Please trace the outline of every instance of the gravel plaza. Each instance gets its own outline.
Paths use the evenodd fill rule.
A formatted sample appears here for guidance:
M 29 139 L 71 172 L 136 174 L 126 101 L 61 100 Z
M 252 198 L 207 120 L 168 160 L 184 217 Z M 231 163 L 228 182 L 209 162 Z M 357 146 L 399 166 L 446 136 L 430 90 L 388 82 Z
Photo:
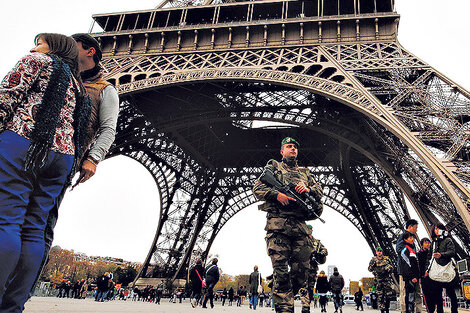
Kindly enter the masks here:
M 96 302 L 91 299 L 80 300 L 76 299 L 48 297 L 32 297 L 26 304 L 24 313 L 47 313 L 51 312 L 72 313 L 113 313 L 122 312 L 145 313 L 167 313 L 212 312 L 217 313 L 222 312 L 235 313 L 242 313 L 253 312 L 249 307 L 247 303 L 240 307 L 235 306 L 221 306 L 221 302 L 215 302 L 215 309 L 204 309 L 200 307 L 192 308 L 188 299 L 182 303 L 171 303 L 166 299 L 162 299 L 161 305 L 147 302 L 135 301 L 121 301 L 117 300 L 108 302 Z M 349 313 L 356 312 L 354 305 L 344 305 L 343 313 Z M 263 307 L 257 307 L 257 312 L 274 312 L 271 308 Z M 300 302 L 296 301 L 295 313 L 300 313 L 301 309 Z M 329 313 L 334 313 L 334 306 L 330 302 L 327 309 Z M 364 306 L 364 312 L 380 312 L 377 310 L 371 310 Z M 321 312 L 319 308 L 314 309 L 312 304 L 311 313 Z

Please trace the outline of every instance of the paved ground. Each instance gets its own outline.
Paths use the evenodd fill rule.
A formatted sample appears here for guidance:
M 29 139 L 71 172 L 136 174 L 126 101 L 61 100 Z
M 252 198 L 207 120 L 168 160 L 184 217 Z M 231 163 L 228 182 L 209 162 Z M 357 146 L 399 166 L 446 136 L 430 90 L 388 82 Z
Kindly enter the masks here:
M 217 313 L 221 312 L 234 313 L 243 313 L 254 312 L 246 305 L 241 307 L 231 306 L 233 307 L 221 306 L 220 302 L 216 302 L 214 309 L 192 308 L 188 302 L 178 303 L 169 303 L 167 299 L 163 299 L 162 304 L 158 305 L 152 303 L 148 303 L 128 301 L 114 301 L 101 303 L 88 299 L 83 300 L 51 297 L 34 297 L 26 303 L 24 313 L 47 313 L 51 312 L 70 313 L 111 313 L 126 312 L 145 313 L 149 312 L 156 313 L 188 313 L 192 312 L 197 313 L 208 312 Z M 346 305 L 343 311 L 345 313 L 350 313 L 357 312 L 352 305 Z M 262 307 L 258 307 L 256 311 L 261 313 L 274 312 L 270 308 Z M 295 313 L 300 313 L 301 310 L 300 303 L 296 303 Z M 328 312 L 333 313 L 334 309 L 333 304 L 329 302 Z M 364 313 L 377 313 L 380 311 L 365 309 Z M 320 310 L 312 308 L 311 313 L 320 313 Z

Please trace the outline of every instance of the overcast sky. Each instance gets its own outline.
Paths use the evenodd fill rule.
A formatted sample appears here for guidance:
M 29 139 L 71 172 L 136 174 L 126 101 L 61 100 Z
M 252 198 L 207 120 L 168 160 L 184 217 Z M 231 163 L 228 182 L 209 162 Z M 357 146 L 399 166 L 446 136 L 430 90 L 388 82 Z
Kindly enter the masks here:
M 94 255 L 121 257 L 127 260 L 142 262 L 147 254 L 158 224 L 158 191 L 151 175 L 139 163 L 124 157 L 117 157 L 100 163 L 97 174 L 88 182 L 67 193 L 62 205 L 54 243 L 62 247 Z M 470 2 L 466 0 L 396 0 L 396 10 L 401 16 L 399 31 L 399 41 L 408 50 L 468 90 L 470 86 L 468 75 L 470 69 L 468 32 L 470 28 Z M 35 1 L 18 0 L 14 1 L 2 1 L 0 5 L 0 27 L 3 31 L 2 38 L 2 57 L 0 63 L 0 77 L 4 76 L 18 60 L 32 48 L 35 35 L 41 32 L 57 32 L 69 35 L 78 32 L 87 32 L 92 22 L 91 14 L 154 8 L 160 1 L 85 0 L 77 1 L 49 0 Z M 220 267 L 228 274 L 246 274 L 252 271 L 253 265 L 258 264 L 263 277 L 272 272 L 271 264 L 266 252 L 264 237 L 265 215 L 252 206 L 239 213 L 228 222 L 214 242 L 211 253 L 220 255 Z M 314 223 L 314 236 L 319 237 L 329 250 L 328 264 L 336 264 L 347 280 L 357 280 L 364 276 L 370 276 L 366 268 L 372 255 L 365 241 L 354 227 L 335 211 L 326 208 L 323 216 L 327 224 Z

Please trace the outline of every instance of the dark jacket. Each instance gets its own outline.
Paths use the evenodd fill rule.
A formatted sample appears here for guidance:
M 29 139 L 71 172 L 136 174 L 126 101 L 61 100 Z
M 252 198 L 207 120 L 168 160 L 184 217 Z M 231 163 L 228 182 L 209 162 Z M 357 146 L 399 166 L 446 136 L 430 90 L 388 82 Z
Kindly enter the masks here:
M 330 290 L 334 292 L 335 291 L 337 292 L 342 290 L 344 287 L 344 278 L 338 273 L 340 272 L 335 271 L 331 277 L 330 275 L 329 282 L 330 286 Z
M 398 238 L 396 245 L 396 251 L 398 256 L 397 265 L 397 270 L 399 274 L 400 272 L 400 264 L 399 259 L 400 251 L 402 251 L 406 244 L 405 240 L 404 242 L 404 237 L 405 233 L 409 233 L 406 229 Z M 413 243 L 412 247 L 414 251 L 415 250 L 416 252 L 416 247 Z M 412 234 L 414 239 L 415 237 L 416 239 L 415 235 Z
M 205 270 L 205 277 L 206 283 L 207 285 L 211 284 L 214 285 L 218 282 L 219 278 L 219 270 L 216 264 L 211 264 L 207 266 Z
M 437 252 L 441 254 L 441 258 L 435 259 L 439 265 L 443 266 L 447 264 L 451 261 L 451 259 L 455 257 L 456 252 L 455 247 L 455 245 L 451 238 L 447 236 L 433 236 L 433 241 L 432 245 L 433 253 Z
M 253 294 L 258 294 L 258 290 L 257 290 L 261 277 L 260 273 L 256 270 L 255 271 L 251 273 L 249 279 L 250 289 L 250 293 Z
M 201 264 L 197 264 L 191 269 L 189 277 L 191 285 L 191 288 L 193 292 L 197 292 L 202 290 L 202 280 L 204 276 L 204 269 L 202 265 Z
M 103 275 L 102 276 L 98 278 L 97 282 L 97 286 L 100 291 L 104 291 L 103 292 L 108 290 L 108 284 L 109 278 L 107 276 Z
M 320 293 L 326 293 L 329 291 L 330 287 L 327 276 L 326 275 L 324 276 L 320 275 L 317 277 L 316 288 L 317 292 Z
M 404 280 L 411 280 L 414 278 L 419 279 L 420 273 L 418 263 L 417 255 L 414 249 L 409 245 L 405 245 L 405 247 L 400 251 L 398 259 L 399 267 L 400 270 L 399 275 L 402 275 Z
M 424 277 L 425 273 L 428 269 L 430 260 L 432 256 L 432 252 L 431 249 L 427 250 L 421 249 L 418 253 L 418 261 L 420 276 L 422 278 Z
M 229 300 L 233 300 L 234 295 L 234 291 L 232 286 L 229 290 L 228 294 L 229 298 Z

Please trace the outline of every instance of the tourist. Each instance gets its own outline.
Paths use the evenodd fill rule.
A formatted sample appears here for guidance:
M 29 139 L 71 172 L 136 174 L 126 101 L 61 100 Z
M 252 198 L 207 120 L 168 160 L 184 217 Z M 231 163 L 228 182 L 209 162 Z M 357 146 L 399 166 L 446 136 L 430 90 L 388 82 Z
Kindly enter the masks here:
M 234 298 L 234 291 L 233 287 L 230 287 L 228 294 L 229 301 L 228 306 L 232 306 Z
M 422 247 L 418 253 L 418 262 L 420 273 L 421 286 L 423 294 L 423 300 L 429 313 L 433 313 L 437 310 L 438 313 L 442 313 L 443 311 L 442 287 L 440 283 L 432 281 L 429 277 L 427 271 L 429 267 L 429 263 L 431 259 L 432 253 L 431 247 L 431 243 L 430 239 L 426 238 L 422 238 L 420 242 Z
M 44 252 L 44 231 L 48 215 L 63 187 L 71 181 L 71 171 L 77 165 L 75 156 L 80 154 L 84 146 L 84 138 L 91 107 L 88 99 L 84 101 L 85 92 L 78 70 L 78 50 L 72 38 L 58 34 L 39 34 L 35 39 L 35 45 L 30 54 L 21 59 L 3 80 L 0 87 L 0 257 L 2 264 L 0 271 L 0 310 L 22 311 L 31 290 L 39 269 Z
M 419 285 L 419 269 L 417 255 L 414 249 L 414 238 L 412 233 L 408 232 L 403 235 L 403 239 L 405 243 L 405 247 L 400 251 L 399 258 L 399 274 L 402 278 L 404 282 L 405 290 L 405 313 L 415 313 L 416 291 Z
M 437 262 L 437 264 L 441 266 L 445 266 L 452 262 L 456 255 L 455 245 L 446 228 L 444 225 L 439 223 L 434 226 L 432 234 L 432 258 L 430 262 Z M 441 283 L 433 281 L 433 285 L 439 286 L 446 291 L 446 295 L 450 298 L 451 304 L 451 313 L 458 313 L 458 302 L 456 294 L 455 289 L 459 287 L 459 276 L 456 272 L 455 278 L 451 281 L 446 283 L 441 282 Z M 432 263 L 429 267 L 432 268 Z M 432 275 L 431 278 L 432 281 Z
M 355 294 L 354 294 L 356 306 L 356 310 L 359 310 L 360 307 L 362 312 L 364 310 L 362 300 L 363 296 L 363 292 L 360 286 L 359 289 Z
M 258 289 L 260 285 L 262 290 L 261 280 L 262 281 L 261 275 L 258 271 L 258 267 L 256 264 L 254 267 L 254 271 L 250 274 L 249 278 L 250 290 L 250 308 L 256 309 L 258 302 L 258 294 L 259 296 Z
M 325 271 L 322 270 L 318 276 L 316 282 L 316 289 L 319 295 L 319 302 L 321 310 L 321 312 L 327 312 L 326 308 L 328 300 L 327 298 L 327 294 L 330 289 L 330 288 L 327 275 L 326 276 Z
M 201 304 L 202 294 L 202 286 L 203 280 L 202 276 L 204 275 L 204 268 L 202 264 L 202 260 L 198 259 L 196 262 L 195 266 L 190 270 L 189 278 L 191 289 L 191 291 L 190 302 L 193 308 L 200 304 Z
M 213 289 L 215 285 L 216 285 L 218 281 L 220 276 L 218 267 L 217 266 L 218 260 L 217 258 L 213 258 L 212 262 L 206 267 L 205 272 L 205 276 L 204 274 L 207 289 L 204 298 L 202 307 L 207 309 L 207 301 L 210 300 L 210 304 L 212 309 L 214 307 L 213 300 Z
M 343 298 L 342 291 L 343 287 L 344 289 L 345 282 L 344 284 L 344 279 L 340 273 L 339 275 L 338 269 L 339 268 L 335 267 L 333 273 L 333 275 L 329 277 L 329 281 L 330 289 L 333 295 L 333 300 L 335 308 L 335 313 L 339 312 L 342 313 Z
M 222 302 L 222 306 L 224 306 L 226 300 L 228 295 L 227 289 L 225 287 L 224 289 L 221 296 Z
M 397 263 L 397 269 L 398 273 L 402 272 L 400 268 L 400 254 L 403 250 L 405 248 L 406 244 L 404 240 L 404 236 L 409 233 L 413 238 L 413 242 L 410 247 L 415 251 L 417 251 L 415 242 L 418 226 L 417 220 L 413 219 L 409 219 L 405 225 L 405 230 L 399 237 L 396 244 L 396 251 L 398 256 Z M 405 288 L 405 282 L 399 273 L 399 284 L 400 300 L 399 298 L 401 312 L 403 313 L 406 311 L 405 298 L 406 291 Z M 415 303 L 415 309 L 417 313 L 422 312 L 422 306 L 421 289 L 419 283 L 415 289 L 415 295 L 414 293 Z

